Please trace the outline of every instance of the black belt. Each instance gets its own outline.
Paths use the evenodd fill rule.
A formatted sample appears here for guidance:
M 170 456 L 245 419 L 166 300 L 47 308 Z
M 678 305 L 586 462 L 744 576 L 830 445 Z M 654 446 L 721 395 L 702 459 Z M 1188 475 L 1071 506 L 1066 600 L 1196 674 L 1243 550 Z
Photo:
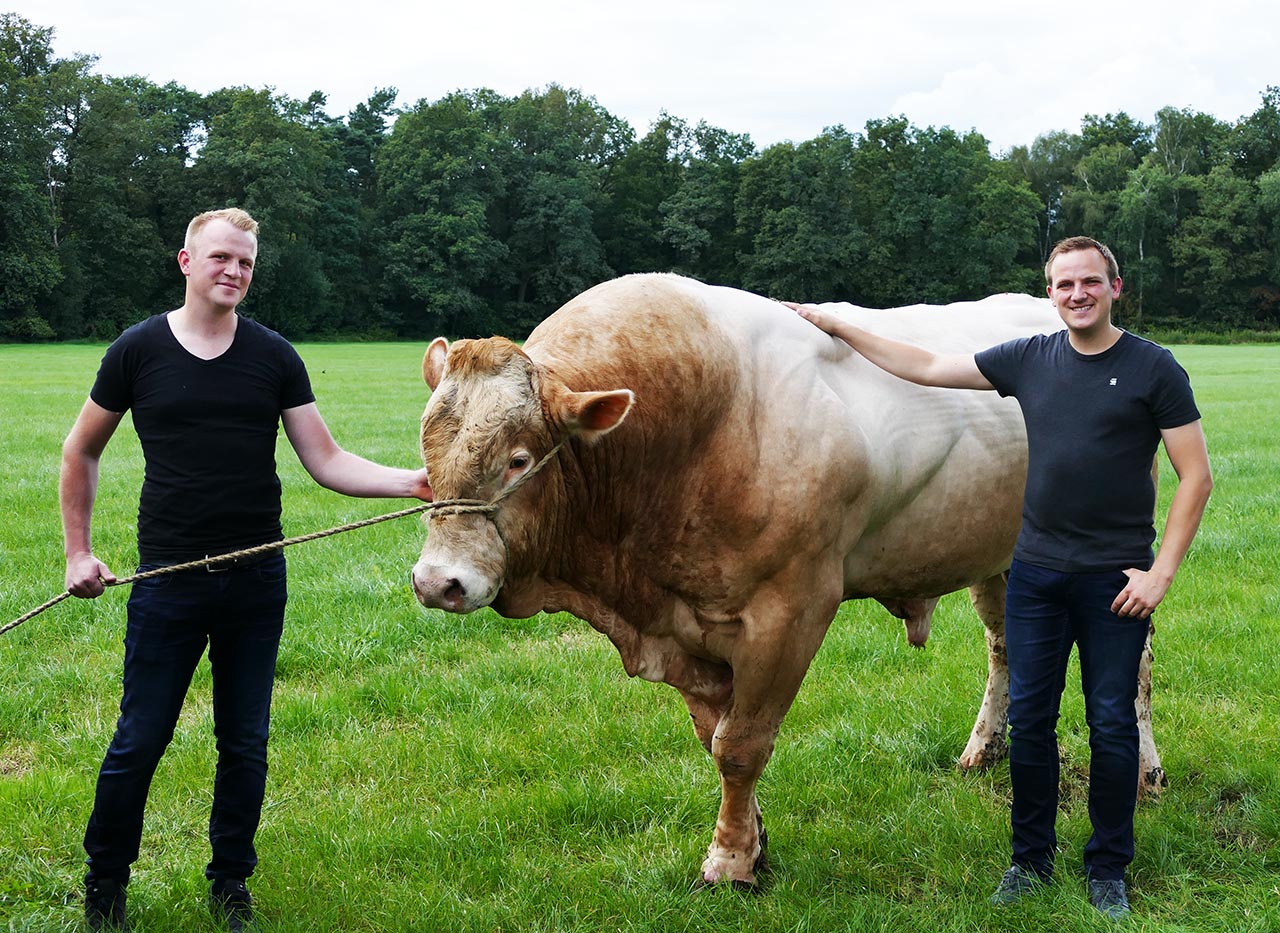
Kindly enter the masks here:
M 234 548 L 214 554 L 197 554 L 178 558 L 163 556 L 145 556 L 140 561 L 140 566 L 158 569 L 205 561 L 211 562 L 190 570 L 214 573 L 247 568 L 282 554 L 283 542 L 265 542 L 258 545 L 250 545 L 240 548 Z M 239 557 L 224 556 L 266 545 L 272 545 L 270 549 Z

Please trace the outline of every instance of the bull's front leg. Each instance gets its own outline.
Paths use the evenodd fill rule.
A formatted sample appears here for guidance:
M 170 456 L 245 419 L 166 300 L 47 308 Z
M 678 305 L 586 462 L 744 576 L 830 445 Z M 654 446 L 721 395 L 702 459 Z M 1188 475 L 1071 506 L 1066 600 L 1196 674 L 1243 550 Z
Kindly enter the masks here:
M 713 838 L 702 866 L 702 880 L 712 884 L 725 881 L 744 886 L 755 886 L 758 872 L 765 866 L 765 838 L 762 813 L 755 795 L 755 787 L 772 753 L 779 725 L 765 722 L 746 722 L 730 713 L 721 723 L 733 720 L 728 730 L 717 729 L 712 744 L 712 754 L 720 775 L 722 797 Z
M 701 868 L 705 883 L 727 882 L 752 887 L 764 862 L 765 842 L 762 815 L 755 793 L 757 782 L 772 754 L 779 726 L 791 705 L 837 607 L 838 595 L 829 600 L 813 599 L 809 593 L 809 605 L 797 613 L 793 606 L 802 599 L 761 598 L 742 617 L 742 629 L 733 652 L 733 694 L 731 704 L 717 725 L 711 740 L 711 752 L 720 775 L 722 797 L 713 838 Z
M 750 885 L 755 883 L 755 873 L 763 866 L 766 844 L 760 810 L 754 796 L 754 779 L 750 791 L 743 795 L 740 790 L 745 769 L 739 755 L 751 748 L 755 753 L 750 756 L 755 762 L 752 768 L 757 778 L 767 761 L 772 748 L 772 738 L 762 760 L 759 761 L 760 745 L 749 738 L 746 742 L 736 742 L 720 730 L 721 723 L 726 720 L 733 701 L 732 682 L 727 680 L 724 691 L 710 697 L 677 685 L 689 710 L 693 728 L 700 742 L 715 761 L 721 776 L 722 806 L 717 821 L 716 835 L 703 866 L 703 880 L 709 884 L 724 880 Z M 731 798 L 736 801 L 749 800 L 751 809 L 749 819 L 738 816 L 733 808 L 726 809 L 724 802 Z M 757 838 L 751 839 L 737 831 L 743 822 L 756 828 Z M 737 786 L 731 795 L 726 788 L 726 768 L 732 776 L 729 780 Z M 739 868 L 744 864 L 750 867 L 745 875 Z

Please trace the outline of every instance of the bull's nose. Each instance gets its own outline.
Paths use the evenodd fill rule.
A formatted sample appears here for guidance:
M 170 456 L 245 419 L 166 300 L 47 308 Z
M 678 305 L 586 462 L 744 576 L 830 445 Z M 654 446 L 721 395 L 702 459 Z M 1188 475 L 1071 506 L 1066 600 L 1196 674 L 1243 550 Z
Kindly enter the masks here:
M 457 613 L 465 604 L 468 590 L 458 578 L 432 574 L 420 576 L 415 569 L 411 574 L 412 585 L 416 596 L 421 604 L 428 608 L 438 608 Z

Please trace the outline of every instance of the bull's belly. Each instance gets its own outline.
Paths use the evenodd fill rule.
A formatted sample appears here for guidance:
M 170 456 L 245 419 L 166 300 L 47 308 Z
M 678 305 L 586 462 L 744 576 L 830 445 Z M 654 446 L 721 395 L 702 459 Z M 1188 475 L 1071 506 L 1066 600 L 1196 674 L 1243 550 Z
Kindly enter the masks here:
M 927 598 L 938 597 L 989 578 L 1008 569 L 1019 528 L 1017 509 L 1006 505 L 992 513 L 924 528 L 905 527 L 900 523 L 875 534 L 861 537 L 845 557 L 843 564 L 845 598 Z

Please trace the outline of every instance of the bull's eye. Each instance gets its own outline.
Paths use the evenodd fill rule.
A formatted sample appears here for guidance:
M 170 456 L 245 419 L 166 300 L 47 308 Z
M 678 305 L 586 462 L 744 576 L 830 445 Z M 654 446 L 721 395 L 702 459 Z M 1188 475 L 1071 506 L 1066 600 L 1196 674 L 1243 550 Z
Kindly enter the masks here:
M 507 468 L 513 471 L 523 470 L 529 465 L 530 459 L 527 455 L 519 454 L 512 457 Z

